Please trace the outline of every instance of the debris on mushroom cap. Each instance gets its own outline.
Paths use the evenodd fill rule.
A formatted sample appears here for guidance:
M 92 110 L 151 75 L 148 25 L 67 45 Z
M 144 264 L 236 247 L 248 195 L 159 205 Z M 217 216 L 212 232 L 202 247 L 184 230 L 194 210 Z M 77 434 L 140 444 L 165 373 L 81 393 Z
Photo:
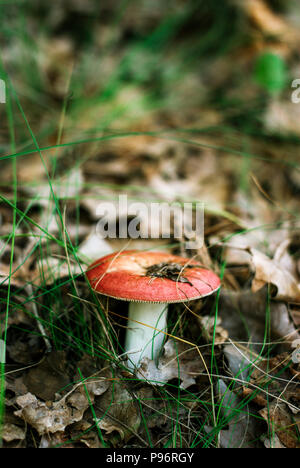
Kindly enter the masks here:
M 203 298 L 217 291 L 220 286 L 220 278 L 213 272 L 199 265 L 197 261 L 163 252 L 146 252 L 133 250 L 113 253 L 94 262 L 87 270 L 87 277 L 93 289 L 104 295 L 122 300 L 142 302 L 174 303 Z

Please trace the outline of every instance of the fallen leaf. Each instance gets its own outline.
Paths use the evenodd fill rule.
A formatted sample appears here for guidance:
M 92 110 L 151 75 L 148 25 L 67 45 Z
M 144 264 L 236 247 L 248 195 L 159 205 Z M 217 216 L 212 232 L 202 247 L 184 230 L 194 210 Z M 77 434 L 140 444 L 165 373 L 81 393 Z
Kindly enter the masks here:
M 277 436 L 281 443 L 287 448 L 300 448 L 300 444 L 299 439 L 295 425 L 294 425 L 292 417 L 284 403 L 279 403 L 274 401 L 265 408 L 259 411 L 259 413 L 264 419 L 267 423 L 269 428 L 270 434 L 276 433 Z
M 35 199 L 35 203 L 38 203 L 46 208 L 45 212 L 46 218 L 44 219 L 50 219 L 49 210 L 49 199 L 51 199 L 53 192 L 57 198 L 64 199 L 69 199 L 76 198 L 82 189 L 83 185 L 83 177 L 82 172 L 80 168 L 73 169 L 67 174 L 50 182 L 46 179 L 43 183 L 39 182 L 39 184 L 32 184 L 26 188 L 29 194 Z M 43 225 L 43 221 L 39 224 Z M 46 224 L 47 225 L 49 221 L 47 221 Z
M 259 29 L 265 34 L 274 36 L 280 38 L 282 42 L 286 41 L 287 43 L 294 44 L 299 36 L 299 32 L 287 21 L 277 14 L 268 6 L 264 0 L 249 0 L 246 2 L 238 0 L 241 6 L 244 8 L 250 19 L 256 26 Z
M 158 365 L 152 360 L 145 358 L 142 361 L 140 367 L 137 372 L 137 377 L 148 381 L 153 384 L 162 386 L 172 379 L 180 379 L 180 387 L 184 389 L 196 383 L 196 377 L 204 371 L 205 367 L 201 356 L 196 348 L 179 341 L 174 342 L 172 339 L 169 339 L 164 346 L 162 355 L 158 361 Z
M 42 435 L 40 440 L 39 447 L 39 448 L 43 449 L 54 448 L 75 448 L 73 444 L 70 441 L 64 432 L 57 432 L 53 434 L 51 434 L 47 433 Z
M 5 423 L 3 426 L 1 434 L 2 434 L 2 437 L 5 442 L 11 442 L 15 440 L 24 440 L 26 436 L 26 432 L 24 428 L 21 427 L 14 424 L 9 423 Z
M 132 396 L 126 388 L 125 384 L 117 380 L 113 380 L 109 390 L 99 397 L 95 403 L 98 426 L 108 435 L 116 431 L 125 443 L 136 433 L 140 425 L 141 417 L 134 400 Z
M 81 447 L 83 445 L 89 448 L 103 448 L 103 443 L 100 441 L 98 432 L 95 429 L 95 425 L 83 419 L 83 420 L 73 424 L 70 428 L 69 432 L 71 437 L 78 448 L 78 443 Z
M 16 402 L 20 409 L 14 412 L 15 415 L 23 419 L 28 424 L 35 428 L 40 435 L 48 433 L 54 433 L 60 431 L 64 431 L 67 426 L 81 419 L 83 415 L 83 411 L 76 410 L 70 406 L 68 406 L 64 400 L 50 404 L 49 406 L 45 403 L 40 401 L 32 393 L 27 393 L 27 394 L 17 397 Z
M 263 437 L 262 439 L 266 448 L 273 449 L 284 449 L 286 448 L 281 442 L 279 438 L 276 434 L 272 434 L 272 437 L 268 438 L 269 437 Z
M 206 336 L 207 340 L 211 341 L 214 336 L 214 343 L 217 344 L 222 344 L 227 341 L 229 335 L 227 330 L 224 329 L 221 325 L 221 318 L 219 317 L 218 316 L 216 320 L 214 317 L 206 316 L 198 316 L 198 320 Z
M 244 380 L 246 383 L 251 368 L 253 359 L 255 359 L 255 355 L 248 349 L 241 349 L 237 343 L 237 345 L 231 344 L 226 344 L 223 349 L 225 355 L 227 359 L 229 369 L 233 377 L 239 379 L 240 381 Z
M 59 351 L 53 351 L 48 355 L 36 366 L 30 369 L 24 378 L 24 382 L 27 387 L 29 392 L 46 401 L 55 399 L 55 394 L 63 391 L 70 382 L 70 378 L 67 372 L 67 361 L 65 352 Z
M 295 339 L 297 340 L 294 340 L 291 346 L 293 347 L 291 348 L 297 348 L 293 351 L 292 355 L 292 359 L 293 363 L 300 364 L 300 339 Z
M 285 402 L 290 411 L 294 414 L 298 414 L 300 411 L 299 402 L 300 404 L 300 389 L 293 373 L 293 367 L 291 363 L 291 359 L 290 352 L 286 352 L 267 359 L 264 359 L 257 356 L 251 369 L 250 382 L 249 387 L 243 390 L 245 395 L 253 395 L 255 402 L 261 406 L 267 406 L 269 402 L 273 401 L 277 403 Z
M 35 286 L 44 285 L 50 285 L 58 279 L 66 278 L 71 277 L 75 278 L 80 275 L 81 275 L 84 269 L 78 263 L 71 260 L 52 257 L 47 257 L 42 259 L 38 259 L 36 263 L 35 268 L 31 275 L 31 281 Z
M 287 135 L 299 135 L 299 124 L 298 124 L 300 116 L 300 106 L 293 103 L 287 100 L 271 100 L 266 108 L 265 112 L 263 117 L 264 125 L 267 131 L 274 134 Z
M 296 302 L 300 302 L 300 285 L 297 279 L 283 266 L 276 259 L 271 259 L 262 253 L 255 249 L 251 249 L 252 256 L 251 261 L 255 276 L 252 282 L 252 291 L 255 292 L 259 290 L 267 284 L 273 284 L 276 288 L 276 292 L 274 296 L 277 300 L 287 300 Z
M 249 406 L 243 404 L 241 409 L 242 400 L 228 387 L 222 379 L 219 379 L 217 386 L 218 398 L 220 402 L 220 411 L 224 422 L 226 421 L 229 427 L 228 429 L 221 429 L 219 436 L 219 443 L 221 448 L 262 448 L 258 436 L 260 429 L 256 418 L 251 413 Z M 209 432 L 214 429 L 206 426 L 206 432 Z
M 265 342 L 266 318 L 266 313 L 269 308 L 270 312 L 270 341 L 278 341 L 281 350 L 289 350 L 293 340 L 299 337 L 298 333 L 289 316 L 289 310 L 285 302 L 269 301 L 267 288 L 266 286 L 254 293 L 248 290 L 237 292 L 233 292 L 222 290 L 219 299 L 219 315 L 222 320 L 222 326 L 228 333 L 231 340 L 235 342 L 243 342 L 249 346 L 258 353 L 263 347 Z

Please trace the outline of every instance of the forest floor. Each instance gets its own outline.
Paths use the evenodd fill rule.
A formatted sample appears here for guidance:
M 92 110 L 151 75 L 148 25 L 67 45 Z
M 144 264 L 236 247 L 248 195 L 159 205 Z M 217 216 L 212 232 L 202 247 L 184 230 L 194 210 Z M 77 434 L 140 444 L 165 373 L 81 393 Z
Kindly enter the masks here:
M 98 2 L 93 0 L 54 1 L 48 5 L 43 2 L 6 4 L 2 6 L 0 77 L 5 86 L 5 103 L 0 103 L 0 366 L 0 428 L 3 447 L 139 448 L 300 448 L 300 125 L 300 104 L 296 81 L 300 76 L 298 3 L 261 0 L 166 1 L 146 0 Z M 222 288 L 205 300 L 169 306 L 168 337 L 157 367 L 150 361 L 144 362 L 145 381 L 125 367 L 124 336 L 127 324 L 127 302 L 104 299 L 92 291 L 84 273 L 90 264 L 107 253 L 127 249 L 160 250 L 193 258 L 221 276 Z M 196 249 L 186 249 L 186 239 L 160 237 L 101 239 L 97 230 L 101 202 L 117 203 L 122 194 L 131 203 L 204 203 L 204 244 Z M 117 232 L 125 212 L 116 212 Z

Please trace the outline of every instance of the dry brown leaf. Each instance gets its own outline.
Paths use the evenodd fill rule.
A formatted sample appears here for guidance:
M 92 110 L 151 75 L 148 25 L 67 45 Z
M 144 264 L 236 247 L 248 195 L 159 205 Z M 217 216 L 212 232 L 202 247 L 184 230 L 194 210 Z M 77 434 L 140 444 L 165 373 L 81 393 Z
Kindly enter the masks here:
M 78 442 L 89 448 L 104 448 L 99 438 L 99 434 L 95 428 L 94 424 L 83 419 L 83 420 L 73 424 L 69 429 L 71 438 L 78 444 Z
M 53 434 L 46 433 L 48 434 L 43 434 L 40 439 L 39 448 L 45 449 L 50 448 L 75 448 L 73 444 L 70 441 L 64 432 L 57 432 Z
M 121 381 L 115 380 L 105 394 L 98 398 L 95 404 L 98 425 L 106 434 L 110 434 L 113 432 L 117 432 L 120 436 L 126 443 L 136 432 L 140 426 L 141 418 L 138 410 L 132 396 Z
M 33 284 L 37 286 L 41 285 L 51 285 L 55 281 L 60 278 L 64 278 L 73 277 L 75 278 L 79 275 L 81 275 L 84 268 L 79 265 L 78 263 L 71 260 L 66 259 L 62 259 L 54 257 L 46 257 L 48 258 L 38 259 L 36 263 L 35 268 L 31 275 L 30 279 Z
M 300 448 L 300 444 L 296 428 L 293 422 L 293 419 L 287 408 L 284 403 L 273 402 L 265 408 L 259 411 L 260 415 L 264 418 L 268 425 L 271 434 L 275 431 L 281 443 L 283 443 L 286 448 Z
M 24 382 L 29 392 L 44 400 L 55 400 L 55 394 L 61 392 L 70 382 L 70 378 L 68 375 L 66 370 L 67 366 L 67 361 L 65 352 L 61 351 L 52 351 L 52 353 L 48 354 L 38 365 L 30 369 L 24 378 Z
M 58 401 L 51 401 L 43 402 L 36 398 L 36 396 L 29 392 L 16 397 L 16 404 L 21 408 L 13 413 L 21 418 L 37 430 L 40 435 L 47 434 L 54 434 L 58 432 L 64 431 L 66 427 L 76 422 L 81 421 L 85 412 L 95 400 L 95 398 L 106 392 L 110 384 L 106 378 L 95 378 L 86 379 L 86 380 L 77 384 L 74 388 Z M 54 383 L 56 388 L 58 382 L 55 379 Z M 86 392 L 90 395 L 88 399 Z M 59 381 L 59 385 L 63 382 Z
M 2 429 L 2 437 L 5 442 L 11 442 L 15 440 L 24 440 L 26 436 L 26 432 L 24 428 L 21 427 L 14 424 L 9 423 L 5 423 Z
M 300 388 L 294 373 L 294 367 L 291 363 L 291 353 L 287 352 L 278 355 L 270 359 L 259 359 L 257 356 L 251 368 L 250 383 L 248 388 L 246 381 L 243 390 L 243 395 L 247 397 L 251 396 L 251 401 L 266 409 L 269 403 L 286 404 L 286 412 L 292 417 L 300 417 Z M 259 387 L 262 390 L 258 391 Z
M 282 444 L 280 440 L 276 434 L 272 434 L 272 438 L 270 438 L 266 437 L 262 439 L 266 448 L 273 449 L 285 449 L 286 447 Z
M 217 317 L 216 321 L 214 317 L 204 316 L 205 317 L 200 316 L 199 315 L 198 320 L 208 340 L 211 341 L 214 335 L 214 340 L 215 344 L 221 344 L 227 341 L 229 335 L 227 330 L 224 329 L 221 325 L 221 317 Z
M 49 205 L 49 199 L 51 199 L 53 192 L 57 198 L 64 199 L 71 199 L 76 197 L 81 192 L 83 185 L 84 180 L 83 179 L 82 170 L 79 168 L 75 168 L 70 171 L 65 175 L 61 177 L 51 181 L 51 185 L 47 179 L 43 181 L 38 184 L 33 184 L 27 187 L 26 188 L 27 192 L 34 198 L 36 198 L 36 202 L 43 206 L 47 208 L 46 213 L 47 218 L 50 218 L 48 209 Z
M 156 385 L 164 385 L 169 381 L 173 379 L 180 379 L 181 383 L 180 388 L 187 388 L 196 383 L 195 378 L 205 370 L 205 367 L 202 359 L 197 349 L 178 340 L 176 343 L 170 338 L 163 347 L 163 355 L 159 358 L 158 365 L 153 361 L 147 358 L 143 359 L 140 367 L 137 372 L 137 377 L 148 381 Z
M 259 29 L 265 34 L 279 37 L 283 41 L 290 43 L 294 43 L 299 37 L 299 32 L 290 24 L 284 19 L 280 16 L 275 14 L 269 7 L 264 0 L 251 0 L 243 1 L 240 2 L 241 5 L 246 11 L 250 19 L 256 26 Z
M 290 343 L 299 336 L 289 316 L 289 311 L 287 306 L 284 302 L 272 301 L 269 304 L 267 286 L 254 293 L 249 290 L 239 292 L 221 291 L 219 302 L 219 314 L 222 319 L 222 326 L 228 331 L 230 339 L 236 342 L 245 342 L 258 352 L 265 346 L 266 318 L 266 311 L 270 306 L 270 342 L 278 341 L 281 350 L 290 350 Z
M 267 284 L 271 284 L 275 286 L 277 290 L 275 296 L 276 300 L 286 300 L 294 302 L 300 302 L 300 284 L 297 279 L 287 269 L 274 259 L 271 259 L 262 253 L 255 249 L 251 249 L 252 256 L 251 261 L 255 276 L 252 283 L 252 291 L 255 292 L 259 290 Z
M 241 411 L 241 400 L 225 383 L 221 378 L 216 386 L 216 394 L 218 394 L 220 405 L 220 411 L 222 414 L 225 421 L 228 417 L 228 428 L 220 429 L 219 442 L 221 448 L 260 448 L 259 435 L 260 428 L 257 420 L 251 415 L 251 411 L 247 405 L 244 404 Z M 206 431 L 209 432 L 214 430 L 213 428 L 206 426 Z
M 293 351 L 292 358 L 293 363 L 300 364 L 300 339 L 295 339 L 297 340 L 294 340 L 291 346 L 293 347 L 291 348 L 297 348 Z
M 27 393 L 27 394 L 17 397 L 16 402 L 20 409 L 14 412 L 15 415 L 21 418 L 37 430 L 40 435 L 48 433 L 54 433 L 60 431 L 64 431 L 67 426 L 81 419 L 84 411 L 79 410 L 68 406 L 64 400 L 47 405 L 46 403 L 40 401 L 32 393 Z
M 294 134 L 299 135 L 300 106 L 293 103 L 293 102 L 286 100 L 270 100 L 269 104 L 268 104 L 263 117 L 265 127 L 269 131 L 275 134 L 288 135 Z

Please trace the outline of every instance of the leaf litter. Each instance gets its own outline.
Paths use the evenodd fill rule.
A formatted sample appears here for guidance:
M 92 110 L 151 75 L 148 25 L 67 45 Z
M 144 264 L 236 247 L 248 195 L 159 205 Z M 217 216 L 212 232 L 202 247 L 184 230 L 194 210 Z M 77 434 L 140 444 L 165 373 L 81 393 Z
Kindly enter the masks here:
M 50 8 L 49 22 L 54 34 L 39 41 L 37 61 L 41 82 L 36 84 L 34 109 L 26 101 L 26 112 L 32 115 L 32 128 L 41 138 L 45 154 L 44 165 L 38 152 L 17 159 L 17 188 L 10 161 L 2 161 L 0 216 L 0 325 L 1 362 L 5 362 L 5 413 L 1 431 L 4 447 L 68 447 L 72 448 L 194 446 L 285 448 L 299 448 L 300 418 L 299 316 L 300 284 L 299 200 L 299 168 L 292 158 L 299 149 L 295 140 L 299 107 L 291 104 L 288 95 L 270 96 L 258 90 L 258 83 L 237 79 L 236 74 L 248 76 L 261 52 L 277 53 L 281 61 L 291 61 L 300 36 L 289 11 L 285 15 L 268 1 L 229 2 L 237 18 L 242 14 L 247 46 L 243 40 L 237 49 L 206 63 L 201 72 L 187 71 L 186 80 L 177 79 L 183 64 L 175 53 L 165 58 L 167 66 L 158 71 L 155 52 L 134 50 L 128 56 L 120 42 L 148 31 L 169 13 L 161 1 L 154 9 L 144 0 L 142 9 L 125 9 L 120 28 L 96 23 L 94 34 L 95 43 L 114 48 L 99 64 L 92 46 L 85 51 L 75 38 L 73 28 L 63 37 L 57 32 L 69 15 L 84 22 L 94 8 L 93 1 L 60 3 Z M 158 248 L 195 257 L 204 266 L 222 274 L 222 289 L 217 297 L 170 309 L 169 332 L 158 363 L 145 359 L 135 376 L 126 369 L 123 353 L 124 323 L 110 315 L 88 288 L 83 273 L 91 262 L 108 253 L 130 247 L 144 249 Z M 203 248 L 185 253 L 183 243 L 162 239 L 101 239 L 96 231 L 98 204 L 104 200 L 114 200 L 125 192 L 133 200 L 170 202 L 188 200 L 205 202 L 205 242 Z M 10 66 L 20 63 L 20 52 L 31 52 L 16 38 L 4 45 L 4 58 Z M 84 103 L 76 108 L 67 92 L 71 71 L 83 85 Z M 245 131 L 254 111 L 251 107 L 257 95 L 265 103 L 258 116 L 261 128 L 249 133 Z M 107 99 L 92 102 L 95 92 L 102 92 L 118 63 L 123 63 L 115 78 L 116 89 L 107 89 Z M 150 82 L 157 84 L 164 108 L 153 105 L 145 97 Z M 4 122 L 0 137 L 4 153 L 8 155 L 8 128 Z M 34 30 L 41 12 L 32 6 L 28 18 Z M 127 313 L 125 304 L 112 303 L 108 306 L 125 318 Z M 25 81 L 17 79 L 20 93 L 29 99 Z M 193 20 L 182 34 L 181 41 L 193 30 Z M 149 70 L 133 66 L 137 56 Z M 214 94 L 231 107 L 215 105 Z M 20 149 L 29 147 L 23 138 L 20 124 Z M 66 116 L 61 114 L 61 102 L 67 104 Z M 92 137 L 87 143 L 67 144 Z M 245 111 L 240 96 L 248 99 Z M 58 120 L 64 130 L 57 135 Z M 182 3 L 176 0 L 172 8 L 176 9 Z M 16 194 L 18 211 L 13 209 Z M 238 96 L 240 108 L 233 106 Z M 114 8 L 107 6 L 108 17 Z M 71 68 L 83 58 L 79 67 Z M 232 70 L 233 59 L 238 71 Z

